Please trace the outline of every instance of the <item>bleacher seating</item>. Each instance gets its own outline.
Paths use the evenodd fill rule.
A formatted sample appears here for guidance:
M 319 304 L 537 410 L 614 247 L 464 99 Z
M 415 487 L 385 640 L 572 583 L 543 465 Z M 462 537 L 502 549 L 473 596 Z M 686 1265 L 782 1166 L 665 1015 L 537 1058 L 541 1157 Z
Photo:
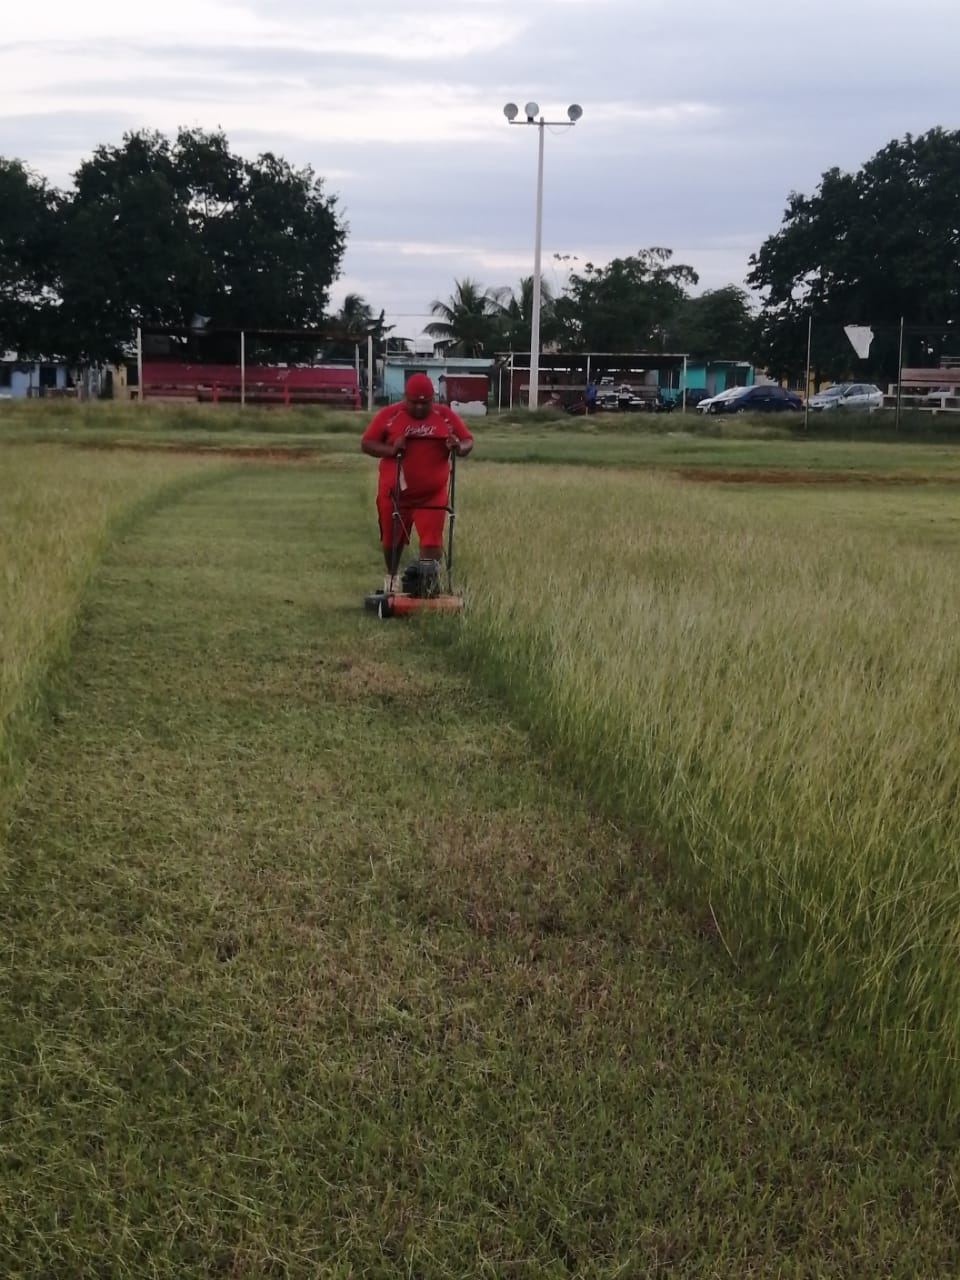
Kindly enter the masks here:
M 241 365 L 200 364 L 166 360 L 144 360 L 140 397 L 145 400 L 192 401 L 204 403 L 245 403 L 265 405 L 320 404 L 344 408 L 360 409 L 362 402 L 355 369 L 348 366 L 314 366 L 248 365 L 241 380 Z

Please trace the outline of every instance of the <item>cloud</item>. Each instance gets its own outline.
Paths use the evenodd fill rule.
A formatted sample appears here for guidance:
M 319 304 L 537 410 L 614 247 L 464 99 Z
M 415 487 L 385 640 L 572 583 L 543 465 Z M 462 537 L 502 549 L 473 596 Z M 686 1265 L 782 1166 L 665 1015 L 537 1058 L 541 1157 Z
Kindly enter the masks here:
M 60 185 L 99 143 L 115 143 L 131 128 L 222 127 L 242 155 L 274 150 L 298 165 L 311 164 L 351 225 L 339 294 L 360 291 L 372 307 L 416 319 L 467 274 L 488 285 L 515 284 L 532 270 L 537 160 L 537 130 L 506 126 L 502 104 L 536 99 L 547 118 L 563 120 L 568 103 L 581 102 L 585 116 L 574 129 L 549 129 L 544 148 L 543 271 L 557 273 L 556 251 L 599 263 L 661 243 L 700 272 L 703 287 L 742 281 L 749 255 L 778 226 L 789 190 L 812 190 L 827 167 L 856 168 L 892 137 L 957 123 L 955 72 L 960 50 L 954 0 L 912 0 L 909 29 L 938 35 L 912 44 L 891 36 L 903 27 L 900 0 L 807 0 L 801 11 L 759 0 L 559 0 L 457 0 L 411 5 L 375 0 L 350 8 L 324 0 L 165 0 L 164 6 L 131 7 L 126 0 L 46 0 L 42 34 L 0 45 L 0 154 L 18 156 Z

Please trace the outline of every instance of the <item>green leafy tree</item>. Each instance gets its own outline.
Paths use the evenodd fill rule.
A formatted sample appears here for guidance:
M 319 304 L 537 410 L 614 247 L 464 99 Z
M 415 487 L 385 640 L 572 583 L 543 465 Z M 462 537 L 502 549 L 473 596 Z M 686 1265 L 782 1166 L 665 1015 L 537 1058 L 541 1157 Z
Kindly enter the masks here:
M 960 354 L 951 333 L 960 323 L 960 132 L 936 128 L 921 136 L 891 141 L 853 174 L 833 168 L 825 172 L 813 196 L 791 192 L 781 226 L 752 257 L 748 282 L 765 294 L 761 323 L 761 351 L 774 371 L 786 364 L 802 368 L 805 361 L 806 316 L 813 315 L 814 362 L 821 376 L 843 376 L 856 359 L 841 332 L 845 324 L 869 324 L 879 333 L 868 366 L 873 376 L 896 375 L 896 330 L 902 315 L 909 325 L 930 328 L 927 335 L 910 339 L 904 363 L 933 361 L 942 353 Z
M 56 354 L 58 220 L 61 197 L 19 161 L 0 158 L 0 352 L 11 350 L 26 358 Z
M 678 306 L 672 328 L 668 334 L 668 343 L 676 350 L 703 359 L 747 359 L 752 357 L 756 341 L 756 324 L 747 293 L 736 285 L 731 284 L 714 290 L 709 290 L 698 296 L 683 299 Z
M 102 146 L 78 168 L 75 191 L 64 207 L 61 263 L 64 336 L 73 353 L 82 358 L 115 358 L 129 342 L 137 325 L 183 327 L 198 313 L 209 318 L 209 328 L 303 328 L 321 325 L 331 283 L 338 276 L 347 230 L 338 217 L 335 197 L 327 197 L 312 168 L 296 169 L 270 152 L 248 161 L 231 153 L 224 134 L 182 129 L 172 141 L 156 132 L 127 133 L 120 147 Z
M 425 326 L 425 332 L 435 340 L 437 348 L 445 354 L 472 357 L 490 354 L 496 349 L 500 329 L 498 316 L 500 304 L 496 290 L 486 289 L 473 279 L 465 278 L 455 282 L 453 295 L 445 301 L 435 299 L 430 305 L 431 314 L 440 318 Z
M 671 263 L 672 250 L 655 247 L 625 258 L 616 258 L 603 268 L 587 262 L 581 272 L 572 272 L 563 293 L 557 300 L 554 309 L 562 345 L 570 350 L 617 351 L 663 350 L 689 286 L 697 284 L 698 276 L 690 266 Z

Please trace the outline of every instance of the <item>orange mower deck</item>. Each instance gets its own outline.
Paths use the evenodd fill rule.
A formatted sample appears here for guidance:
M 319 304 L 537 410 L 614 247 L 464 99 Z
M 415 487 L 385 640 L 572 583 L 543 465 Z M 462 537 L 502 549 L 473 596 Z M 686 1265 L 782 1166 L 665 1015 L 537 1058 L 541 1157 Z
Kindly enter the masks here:
M 451 593 L 443 593 L 434 596 L 420 597 L 396 593 L 374 592 L 365 597 L 365 607 L 382 618 L 409 616 L 419 612 L 433 612 L 456 613 L 463 609 L 464 601 L 462 596 Z

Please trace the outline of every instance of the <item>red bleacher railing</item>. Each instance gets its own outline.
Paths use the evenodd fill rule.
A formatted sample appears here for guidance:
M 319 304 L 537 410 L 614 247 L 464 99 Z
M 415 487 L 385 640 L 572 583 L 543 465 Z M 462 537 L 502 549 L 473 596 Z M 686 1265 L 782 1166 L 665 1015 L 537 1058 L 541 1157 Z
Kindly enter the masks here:
M 360 409 L 362 400 L 355 370 L 344 366 L 292 366 L 248 365 L 241 377 L 240 365 L 218 365 L 156 360 L 143 362 L 140 395 L 142 399 L 189 399 L 216 404 L 244 400 L 252 402 L 288 406 L 293 403 L 322 403 Z

